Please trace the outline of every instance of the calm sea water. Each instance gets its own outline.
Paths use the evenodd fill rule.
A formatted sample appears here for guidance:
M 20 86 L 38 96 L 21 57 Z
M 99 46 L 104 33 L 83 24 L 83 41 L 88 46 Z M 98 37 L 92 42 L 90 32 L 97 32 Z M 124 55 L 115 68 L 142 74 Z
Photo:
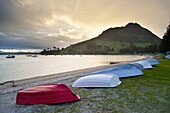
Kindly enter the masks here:
M 18 80 L 35 77 L 39 76 L 43 76 L 51 74 L 66 72 L 76 70 L 88 68 L 105 65 L 109 64 L 110 62 L 125 61 L 130 61 L 142 58 L 144 58 L 144 56 L 130 55 L 99 55 L 95 56 L 91 55 L 85 55 L 81 56 L 79 55 L 71 56 L 73 55 L 53 56 L 43 56 L 39 55 L 38 57 L 34 58 L 30 57 L 26 57 L 26 55 L 16 55 L 16 58 L 12 59 L 6 59 L 6 56 L 2 55 L 0 55 L 0 83 L 11 80 Z

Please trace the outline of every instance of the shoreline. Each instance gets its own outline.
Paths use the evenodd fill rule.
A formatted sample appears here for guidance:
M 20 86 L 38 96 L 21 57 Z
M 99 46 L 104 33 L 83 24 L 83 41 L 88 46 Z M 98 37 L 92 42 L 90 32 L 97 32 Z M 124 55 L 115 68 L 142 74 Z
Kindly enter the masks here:
M 18 91 L 23 89 L 38 85 L 43 84 L 57 84 L 62 83 L 60 84 L 65 84 L 69 87 L 71 87 L 72 83 L 79 78 L 82 73 L 84 73 L 92 71 L 98 69 L 105 68 L 111 66 L 121 64 L 119 63 L 117 64 L 107 65 L 90 68 L 78 70 L 73 71 L 69 72 L 62 73 L 49 75 L 32 78 L 15 81 L 15 88 L 14 86 L 13 88 L 11 83 L 3 84 L 5 85 L 0 85 L 0 110 L 4 112 L 5 113 L 12 113 L 12 112 L 16 113 L 20 111 L 32 111 L 34 106 L 35 105 L 29 106 L 26 107 L 28 108 L 23 108 L 21 107 L 20 109 L 17 107 L 21 105 L 16 105 L 16 96 Z M 25 106 L 27 105 L 22 105 Z
M 42 84 L 63 83 L 61 84 L 71 85 L 75 80 L 79 78 L 81 74 L 85 73 L 99 69 L 106 68 L 112 66 L 122 64 L 127 62 L 116 62 L 115 64 L 111 64 L 100 66 L 89 68 L 77 70 L 66 72 L 54 74 L 47 75 L 41 76 L 30 78 L 19 80 L 14 80 L 14 84 L 16 86 L 12 86 L 13 84 L 11 83 L 5 83 L 4 85 L 0 85 L 0 94 L 2 94 L 18 91 L 18 90 L 34 86 Z
M 21 107 L 20 109 L 20 105 L 16 105 L 16 96 L 18 91 L 23 89 L 38 85 L 43 84 L 59 84 L 57 83 L 66 84 L 70 88 L 73 83 L 73 82 L 79 78 L 81 74 L 85 73 L 99 69 L 105 68 L 107 67 L 114 66 L 130 62 L 136 61 L 138 60 L 134 60 L 132 61 L 120 62 L 116 62 L 113 64 L 108 64 L 106 65 L 89 68 L 83 69 L 67 72 L 42 76 L 27 79 L 19 80 L 15 81 L 15 88 L 14 86 L 13 88 L 11 83 L 7 83 L 3 85 L 0 85 L 0 109 L 5 112 L 8 113 L 22 111 L 34 111 L 34 105 L 30 106 L 25 107 L 27 108 Z M 140 60 L 142 59 L 137 59 Z
M 71 71 L 60 73 L 52 74 L 41 76 L 30 78 L 23 79 L 19 80 L 13 80 L 15 87 L 11 82 L 9 83 L 5 83 L 4 85 L 0 85 L 0 94 L 3 94 L 13 92 L 30 87 L 42 84 L 62 83 L 63 84 L 70 85 L 76 80 L 80 77 L 81 74 L 96 70 L 109 67 L 112 66 L 114 66 L 130 62 L 132 62 L 140 60 L 147 58 L 147 57 L 144 58 L 131 61 L 114 62 L 110 62 L 110 63 L 105 65 L 99 66 L 88 68 L 82 69 Z
M 0 58 L 2 61 L 1 63 L 2 65 L 0 69 L 2 69 L 2 72 L 0 72 L 0 79 L 2 76 L 2 79 L 0 81 L 0 87 L 4 82 L 11 81 L 16 81 L 20 80 L 25 79 L 42 76 L 47 76 L 53 74 L 64 73 L 70 71 L 80 70 L 82 69 L 91 68 L 104 65 L 109 65 L 109 63 L 113 64 L 114 63 L 121 62 L 132 61 L 138 59 L 140 59 L 145 57 L 147 56 L 135 55 L 118 55 L 119 59 L 118 57 L 117 59 L 117 55 L 110 55 L 98 56 L 90 55 L 79 57 L 81 56 L 68 56 L 70 55 L 64 56 L 44 56 L 40 55 L 42 56 L 38 56 L 38 58 L 31 58 L 24 56 L 19 56 L 14 59 L 6 59 L 5 56 L 1 56 Z M 60 63 L 54 63 L 54 61 L 58 62 Z M 61 59 L 61 61 L 58 60 Z M 36 66 L 36 68 L 33 67 Z M 7 64 L 9 65 L 4 65 Z

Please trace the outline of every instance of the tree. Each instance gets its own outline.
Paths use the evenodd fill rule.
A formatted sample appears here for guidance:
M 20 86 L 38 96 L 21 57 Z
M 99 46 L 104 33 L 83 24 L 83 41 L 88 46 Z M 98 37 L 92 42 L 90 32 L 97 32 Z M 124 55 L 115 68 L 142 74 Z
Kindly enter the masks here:
M 42 50 L 45 52 L 46 52 L 46 49 Z
M 53 45 L 53 49 L 55 52 L 57 48 L 54 46 Z
M 50 48 L 47 48 L 47 51 L 50 51 Z
M 162 41 L 161 42 L 161 46 L 160 49 L 161 47 L 161 52 L 165 52 L 170 51 L 170 22 L 169 25 L 167 28 L 167 30 L 163 37 Z

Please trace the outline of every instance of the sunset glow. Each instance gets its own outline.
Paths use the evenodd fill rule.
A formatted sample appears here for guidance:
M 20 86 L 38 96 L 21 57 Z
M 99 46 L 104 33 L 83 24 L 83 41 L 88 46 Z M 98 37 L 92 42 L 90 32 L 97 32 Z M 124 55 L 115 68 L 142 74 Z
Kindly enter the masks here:
M 102 31 L 111 27 L 120 27 L 125 25 L 130 22 L 135 22 L 148 29 L 161 38 L 165 32 L 170 19 L 170 13 L 169 15 L 170 7 L 170 0 L 141 0 L 143 1 L 135 0 L 125 0 L 127 1 L 119 0 L 42 0 L 1 0 L 0 3 L 0 41 L 5 34 L 8 38 L 19 37 L 24 39 L 22 40 L 27 40 L 37 43 L 37 47 L 41 47 L 40 45 L 44 45 L 42 47 L 46 47 L 52 45 L 56 45 L 60 47 L 65 47 L 71 44 L 96 37 L 97 36 L 102 33 Z M 11 32 L 17 33 L 15 35 L 11 34 Z M 50 38 L 51 41 L 49 41 L 49 36 Z

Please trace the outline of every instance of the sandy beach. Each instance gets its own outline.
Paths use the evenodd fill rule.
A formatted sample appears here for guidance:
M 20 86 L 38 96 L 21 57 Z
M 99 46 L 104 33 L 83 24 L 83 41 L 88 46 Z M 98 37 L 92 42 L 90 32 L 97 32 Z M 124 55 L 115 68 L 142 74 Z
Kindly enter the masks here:
M 29 112 L 33 112 L 32 109 L 33 106 L 30 105 L 26 107 L 27 108 L 20 106 L 22 105 L 17 105 L 15 104 L 16 100 L 16 95 L 17 91 L 30 87 L 42 84 L 59 83 L 65 84 L 71 87 L 72 83 L 77 79 L 79 78 L 81 74 L 92 71 L 94 70 L 103 68 L 111 66 L 120 64 L 121 63 L 117 63 L 115 64 L 100 66 L 92 68 L 85 69 L 68 72 L 56 74 L 48 75 L 40 77 L 32 78 L 21 80 L 15 81 L 14 83 L 15 87 L 12 87 L 12 83 L 7 83 L 3 85 L 0 85 L 0 109 L 1 113 L 12 113 Z M 24 104 L 23 106 L 25 106 Z

